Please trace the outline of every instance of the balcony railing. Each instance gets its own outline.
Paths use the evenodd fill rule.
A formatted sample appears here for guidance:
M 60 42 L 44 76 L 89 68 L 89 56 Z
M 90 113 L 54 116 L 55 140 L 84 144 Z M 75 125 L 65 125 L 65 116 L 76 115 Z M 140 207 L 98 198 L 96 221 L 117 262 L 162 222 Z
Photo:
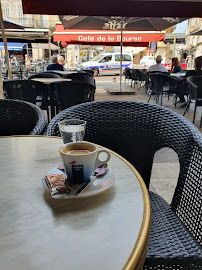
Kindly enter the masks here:
M 44 20 L 33 18 L 12 18 L 12 20 L 26 27 L 41 28 L 47 28 L 48 30 L 49 26 L 49 22 L 51 25 L 51 21 L 49 20 Z

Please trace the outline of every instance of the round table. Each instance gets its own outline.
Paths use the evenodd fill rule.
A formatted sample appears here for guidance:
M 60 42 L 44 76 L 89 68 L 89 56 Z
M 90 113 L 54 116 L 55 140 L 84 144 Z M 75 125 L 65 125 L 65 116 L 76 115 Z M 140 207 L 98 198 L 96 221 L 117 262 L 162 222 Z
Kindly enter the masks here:
M 186 74 L 186 72 L 181 72 L 183 73 L 178 72 L 180 73 L 170 73 L 171 76 L 179 78 L 182 77 L 183 78 Z
M 78 72 L 74 70 L 75 71 L 67 70 L 63 71 L 57 70 L 53 70 L 50 72 L 55 73 L 63 76 L 74 73 L 78 73 Z
M 46 84 L 49 84 L 55 82 L 71 81 L 72 81 L 72 79 L 68 79 L 58 78 L 34 78 L 31 80 L 39 82 Z
M 112 151 L 109 166 L 116 178 L 114 185 L 102 194 L 92 197 L 80 199 L 58 200 L 51 198 L 50 194 L 42 185 L 42 177 L 52 168 L 61 163 L 58 149 L 62 144 L 61 138 L 41 136 L 18 136 L 14 137 L 1 137 L 1 154 L 0 158 L 1 176 L 1 190 L 0 201 L 1 205 L 0 252 L 1 269 L 30 270 L 48 269 L 55 270 L 76 270 L 80 269 L 95 270 L 142 269 L 148 245 L 150 228 L 150 204 L 147 190 L 142 179 L 133 166 L 120 156 Z

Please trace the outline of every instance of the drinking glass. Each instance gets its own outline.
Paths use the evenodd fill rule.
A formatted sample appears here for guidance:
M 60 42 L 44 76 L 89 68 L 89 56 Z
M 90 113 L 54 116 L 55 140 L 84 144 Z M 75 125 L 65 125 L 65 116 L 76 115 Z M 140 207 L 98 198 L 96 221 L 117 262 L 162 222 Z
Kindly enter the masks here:
M 71 142 L 82 141 L 84 136 L 85 131 L 86 123 L 84 120 L 76 119 L 65 119 L 61 121 L 58 124 L 63 142 L 64 144 L 67 143 Z

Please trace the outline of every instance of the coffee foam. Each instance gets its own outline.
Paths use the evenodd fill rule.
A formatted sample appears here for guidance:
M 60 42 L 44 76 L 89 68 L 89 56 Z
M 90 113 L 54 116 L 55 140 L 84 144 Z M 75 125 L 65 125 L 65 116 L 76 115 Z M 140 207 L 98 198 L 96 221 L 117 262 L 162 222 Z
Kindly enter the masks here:
M 68 154 L 73 151 L 87 151 L 87 153 L 86 154 L 94 152 L 96 149 L 96 148 L 93 144 L 91 145 L 92 144 L 80 143 L 79 142 L 77 143 L 65 146 L 64 147 L 60 149 L 60 152 L 64 154 Z
M 81 149 L 79 150 L 74 150 L 67 152 L 67 154 L 72 155 L 84 155 L 92 152 L 89 152 L 91 151 Z

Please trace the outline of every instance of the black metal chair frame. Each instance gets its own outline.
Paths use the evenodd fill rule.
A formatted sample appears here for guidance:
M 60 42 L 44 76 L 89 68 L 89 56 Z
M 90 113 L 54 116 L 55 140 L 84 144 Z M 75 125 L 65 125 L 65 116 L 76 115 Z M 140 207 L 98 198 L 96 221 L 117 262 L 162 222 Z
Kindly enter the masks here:
M 138 92 L 143 86 L 145 90 L 146 95 L 147 94 L 148 86 L 148 74 L 144 72 L 146 72 L 146 69 L 140 69 L 139 72 L 139 79 L 140 83 L 139 85 Z
M 61 111 L 71 106 L 85 102 L 88 102 L 93 100 L 94 98 L 95 88 L 93 85 L 79 81 L 75 81 L 71 81 L 55 82 L 50 84 L 50 90 L 55 101 L 55 108 L 56 114 Z
M 156 103 L 160 102 L 159 101 L 159 97 L 161 97 L 161 105 L 162 107 L 162 102 L 163 94 L 167 94 L 169 99 L 170 94 L 176 94 L 177 92 L 178 84 L 180 80 L 178 78 L 172 77 L 169 75 L 162 72 L 153 72 L 149 74 L 149 76 L 151 80 L 151 88 L 149 91 L 149 95 L 148 104 L 150 100 L 152 95 L 154 94 L 155 95 Z M 174 98 L 176 104 L 176 95 Z
M 181 102 L 180 101 L 180 100 L 177 99 L 181 96 L 180 95 L 186 96 L 187 98 L 187 102 L 189 99 L 189 94 L 190 92 L 188 86 L 188 82 L 187 84 L 186 78 L 178 78 L 178 83 L 175 96 L 174 99 L 174 104 L 176 109 L 176 105 Z
M 195 122 L 196 108 L 198 106 L 202 106 L 202 76 L 191 76 L 187 78 L 187 82 L 189 87 L 190 93 L 186 108 L 185 109 L 183 116 L 184 116 L 189 109 L 190 105 L 193 99 L 194 100 L 195 100 L 194 112 L 193 117 L 193 123 Z M 200 129 L 202 125 L 202 115 L 201 117 L 200 124 Z M 200 85 L 197 85 L 198 81 L 200 81 Z
M 132 89 L 133 80 L 134 82 L 134 89 L 136 86 L 136 84 L 137 86 L 140 81 L 140 78 L 139 69 L 131 69 L 131 87 Z
M 72 81 L 73 82 L 82 83 L 86 85 L 86 86 L 88 85 L 89 90 L 89 94 L 87 100 L 86 98 L 86 102 L 89 101 L 94 101 L 94 97 L 96 88 L 96 83 L 94 78 L 89 74 L 85 72 L 79 72 L 77 73 L 71 73 L 64 76 L 62 77 L 65 79 L 71 79 Z
M 126 67 L 123 72 L 123 73 L 125 77 L 125 85 L 127 85 L 127 81 L 128 79 L 128 84 L 131 78 L 131 69 L 127 67 Z

